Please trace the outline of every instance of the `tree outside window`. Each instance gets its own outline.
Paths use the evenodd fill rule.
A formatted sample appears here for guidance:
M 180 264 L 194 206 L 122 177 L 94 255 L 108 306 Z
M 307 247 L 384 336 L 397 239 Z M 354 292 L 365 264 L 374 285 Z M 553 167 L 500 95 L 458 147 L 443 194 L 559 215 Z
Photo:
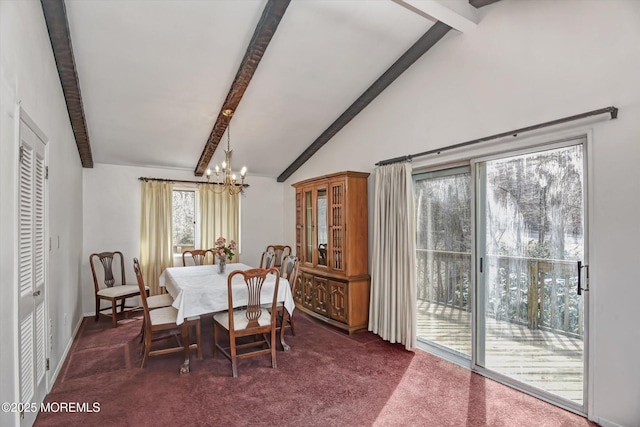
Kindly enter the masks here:
M 195 191 L 173 190 L 173 247 L 174 253 L 179 254 L 186 250 L 193 250 L 195 247 Z

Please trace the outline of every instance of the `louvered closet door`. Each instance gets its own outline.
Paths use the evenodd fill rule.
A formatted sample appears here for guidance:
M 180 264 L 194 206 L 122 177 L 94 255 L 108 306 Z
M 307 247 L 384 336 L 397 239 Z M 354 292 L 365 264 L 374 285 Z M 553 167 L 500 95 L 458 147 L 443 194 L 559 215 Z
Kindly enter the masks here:
M 45 347 L 46 338 L 45 305 L 45 193 L 45 145 L 27 125 L 21 121 L 20 126 L 19 203 L 19 278 L 18 282 L 19 302 L 19 394 L 21 403 L 40 403 L 46 392 L 45 370 L 46 366 Z M 32 412 L 24 412 L 23 425 L 31 425 L 36 415 Z

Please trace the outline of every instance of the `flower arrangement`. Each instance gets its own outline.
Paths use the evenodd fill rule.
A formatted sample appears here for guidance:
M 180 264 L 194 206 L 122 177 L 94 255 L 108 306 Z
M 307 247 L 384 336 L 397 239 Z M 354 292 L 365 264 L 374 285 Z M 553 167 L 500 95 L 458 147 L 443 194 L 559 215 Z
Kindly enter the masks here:
M 234 255 L 234 251 L 236 250 L 237 245 L 235 241 L 231 240 L 227 246 L 226 242 L 226 238 L 220 237 L 215 241 L 215 247 L 213 250 L 215 254 L 222 258 L 225 258 L 229 261 L 231 261 Z

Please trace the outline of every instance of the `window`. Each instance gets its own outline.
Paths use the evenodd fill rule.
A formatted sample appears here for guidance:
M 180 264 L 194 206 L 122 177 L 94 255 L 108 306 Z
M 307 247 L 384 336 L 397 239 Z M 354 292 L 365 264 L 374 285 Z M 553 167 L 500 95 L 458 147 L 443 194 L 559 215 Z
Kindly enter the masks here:
M 196 192 L 192 190 L 173 190 L 173 254 L 182 254 L 183 251 L 195 249 L 197 245 L 196 220 Z

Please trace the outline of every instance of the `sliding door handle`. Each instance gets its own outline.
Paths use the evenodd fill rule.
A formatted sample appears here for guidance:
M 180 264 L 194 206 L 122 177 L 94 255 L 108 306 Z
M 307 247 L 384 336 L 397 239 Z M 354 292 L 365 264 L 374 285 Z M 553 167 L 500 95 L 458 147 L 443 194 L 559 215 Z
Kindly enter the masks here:
M 589 266 L 587 265 L 583 265 L 581 261 L 577 261 L 578 270 L 577 291 L 577 295 L 582 295 L 582 291 L 589 291 Z M 586 288 L 582 288 L 582 269 L 585 269 L 585 278 Z
M 577 263 L 578 272 L 577 287 L 577 295 L 581 295 L 582 293 L 582 286 L 581 282 L 582 270 L 582 263 L 583 262 L 579 261 Z

